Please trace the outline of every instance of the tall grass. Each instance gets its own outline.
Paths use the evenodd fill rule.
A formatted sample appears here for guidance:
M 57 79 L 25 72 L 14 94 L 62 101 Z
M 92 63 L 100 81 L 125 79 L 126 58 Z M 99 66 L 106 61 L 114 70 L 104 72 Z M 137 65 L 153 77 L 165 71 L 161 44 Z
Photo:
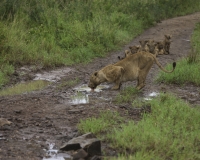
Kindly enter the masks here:
M 198 24 L 197 24 L 192 36 L 191 41 L 192 48 L 189 54 L 188 53 L 188 57 L 182 59 L 177 62 L 177 66 L 175 70 L 172 74 L 169 74 L 167 75 L 160 72 L 158 76 L 157 81 L 161 81 L 167 83 L 174 83 L 181 84 L 192 83 L 198 86 L 200 86 L 200 45 L 200 23 Z M 170 67 L 169 65 L 165 68 L 169 68 Z
M 172 95 L 166 94 L 168 95 L 162 95 L 158 98 L 151 101 L 152 113 L 150 114 L 144 115 L 142 120 L 136 124 L 134 122 L 130 122 L 127 124 L 123 124 L 120 129 L 115 129 L 114 133 L 110 135 L 114 147 L 120 148 L 124 154 L 129 153 L 134 153 L 133 159 L 142 159 L 142 158 L 150 160 L 151 159 L 177 159 L 181 160 L 190 159 L 200 159 L 200 148 L 199 144 L 200 140 L 200 131 L 199 133 L 200 122 L 199 115 L 200 117 L 200 112 L 194 108 L 189 107 L 188 104 L 179 99 Z
M 90 118 L 90 120 L 82 120 L 80 124 L 79 123 L 79 128 L 85 128 L 82 126 L 87 126 L 87 130 L 81 130 L 85 132 L 91 131 L 97 128 L 101 129 L 101 126 L 108 126 L 113 129 L 103 134 L 100 130 L 96 133 L 101 133 L 100 137 L 106 137 L 106 138 L 113 148 L 115 148 L 119 154 L 121 154 L 120 158 L 112 158 L 115 159 L 122 160 L 126 159 L 131 160 L 147 160 L 156 159 L 160 160 L 167 159 L 174 159 L 181 160 L 190 159 L 194 160 L 200 158 L 200 134 L 199 130 L 200 126 L 200 112 L 195 108 L 190 107 L 189 104 L 171 94 L 162 94 L 149 102 L 151 106 L 151 113 L 145 114 L 144 112 L 142 120 L 136 123 L 131 120 L 126 123 L 123 121 L 116 121 L 120 117 L 114 118 L 110 117 L 112 121 L 114 120 L 115 123 L 111 123 L 106 116 L 98 118 Z
M 118 0 L 114 2 L 111 0 L 89 0 L 85 1 L 77 0 L 70 1 L 62 0 L 42 0 L 38 2 L 37 0 L 11 0 L 13 1 L 3 0 L 0 3 L 0 66 L 5 63 L 14 66 L 27 64 L 40 65 L 44 67 L 52 67 L 64 65 L 69 65 L 77 63 L 87 63 L 93 59 L 91 58 L 105 56 L 108 51 L 117 49 L 125 43 L 129 41 L 134 37 L 141 33 L 145 29 L 152 25 L 157 21 L 174 16 L 187 14 L 200 10 L 200 2 L 195 0 L 188 2 L 187 0 L 177 1 L 156 0 L 152 1 L 140 0 L 127 0 L 129 1 Z

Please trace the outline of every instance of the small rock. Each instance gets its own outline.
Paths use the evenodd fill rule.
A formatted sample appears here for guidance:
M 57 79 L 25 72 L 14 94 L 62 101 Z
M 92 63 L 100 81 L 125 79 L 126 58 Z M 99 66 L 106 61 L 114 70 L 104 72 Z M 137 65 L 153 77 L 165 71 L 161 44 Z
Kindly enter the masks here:
M 83 149 L 79 149 L 76 153 L 72 155 L 73 159 L 74 160 L 85 159 L 88 155 L 88 153 Z
M 78 137 L 74 138 L 67 143 L 65 144 L 61 147 L 60 146 L 60 150 L 70 151 L 71 150 L 77 150 L 82 148 L 83 149 L 86 151 L 87 151 L 88 155 L 91 156 L 97 155 L 101 155 L 101 144 L 100 140 L 97 139 L 94 135 L 95 134 L 89 133 L 82 135 Z
M 0 127 L 5 125 L 9 125 L 13 122 L 6 120 L 8 119 L 2 118 L 0 118 Z

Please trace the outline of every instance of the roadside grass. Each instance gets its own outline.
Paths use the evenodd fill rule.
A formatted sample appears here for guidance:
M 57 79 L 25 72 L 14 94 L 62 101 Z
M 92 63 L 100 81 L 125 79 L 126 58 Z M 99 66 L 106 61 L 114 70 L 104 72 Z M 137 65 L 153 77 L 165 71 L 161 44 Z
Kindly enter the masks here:
M 111 131 L 114 126 L 123 121 L 123 118 L 119 116 L 119 113 L 110 111 L 101 111 L 99 115 L 99 117 L 92 117 L 85 119 L 81 119 L 78 125 L 77 126 L 80 133 L 84 133 L 91 132 L 97 135 L 101 134 L 102 133 L 107 133 Z
M 120 149 L 123 154 L 134 153 L 134 159 L 165 159 L 177 159 L 181 160 L 188 159 L 198 159 L 200 156 L 200 148 L 199 144 L 200 140 L 200 131 L 199 133 L 200 122 L 199 115 L 200 117 L 200 112 L 194 108 L 192 108 L 185 102 L 179 99 L 173 95 L 168 94 L 164 94 L 154 99 L 151 102 L 152 114 L 144 114 L 142 120 L 136 124 L 130 121 L 128 124 L 122 124 L 120 129 L 116 128 L 112 135 L 110 133 L 109 138 L 111 139 L 113 147 Z
M 200 73 L 199 75 L 200 67 L 200 63 L 188 63 L 188 59 L 187 58 L 183 58 L 183 59 L 178 61 L 177 64 L 177 66 L 173 73 L 169 74 L 164 74 L 166 73 L 159 72 L 158 76 L 156 80 L 158 82 L 163 82 L 169 84 L 169 83 L 173 83 L 183 85 L 183 84 L 192 83 L 198 86 L 200 86 Z M 167 65 L 166 68 L 166 69 L 170 69 L 171 67 L 171 65 Z
M 116 97 L 115 97 L 113 101 L 117 104 L 128 103 L 133 101 L 133 98 L 134 100 L 137 96 L 139 92 L 139 90 L 138 90 L 134 87 L 128 87 L 124 88 L 123 90 L 121 90 L 119 94 L 118 93 Z
M 151 113 L 147 114 L 144 113 L 142 120 L 136 123 L 131 120 L 126 123 L 122 121 L 115 122 L 114 118 L 109 118 L 114 122 L 111 123 L 105 119 L 108 119 L 104 117 L 98 118 L 90 118 L 90 120 L 82 120 L 79 125 L 79 129 L 87 124 L 88 129 L 85 130 L 81 129 L 84 133 L 89 131 L 93 132 L 93 128 L 99 128 L 99 130 L 95 129 L 95 133 L 101 133 L 101 125 L 108 126 L 113 129 L 105 134 L 107 135 L 101 134 L 97 136 L 101 138 L 103 136 L 110 143 L 111 147 L 116 149 L 119 154 L 119 158 L 108 158 L 110 159 L 123 160 L 128 159 L 147 160 L 156 159 L 160 160 L 165 159 L 177 159 L 181 160 L 190 159 L 200 159 L 200 134 L 199 130 L 200 126 L 200 118 L 199 120 L 200 112 L 196 108 L 192 108 L 189 104 L 171 94 L 161 94 L 161 95 L 149 102 L 151 106 Z M 119 123 L 116 125 L 112 124 Z
M 0 91 L 0 96 L 11 95 L 15 95 L 29 92 L 43 89 L 45 87 L 51 83 L 51 82 L 40 80 L 36 80 L 38 81 L 32 81 L 25 83 L 16 84 L 15 86 L 4 89 Z
M 188 0 L 176 1 L 156 0 L 152 1 L 130 0 L 127 1 L 119 0 L 113 4 L 113 0 L 99 1 L 81 1 L 77 0 L 73 1 L 69 1 L 43 0 L 39 2 L 36 0 L 29 1 L 26 0 L 22 1 L 14 1 L 11 3 L 8 1 L 0 1 L 0 67 L 1 71 L 0 82 L 4 84 L 9 81 L 8 76 L 1 67 L 1 65 L 8 64 L 13 67 L 25 65 L 39 65 L 44 68 L 55 67 L 65 65 L 70 65 L 80 63 L 88 63 L 95 57 L 103 57 L 110 51 L 117 50 L 124 44 L 143 32 L 143 30 L 153 25 L 163 19 L 196 12 L 200 10 L 200 2 L 195 0 L 191 4 Z
M 200 73 L 199 75 L 200 67 L 200 24 L 199 22 L 196 26 L 192 36 L 191 41 L 192 48 L 190 52 L 186 58 L 183 58 L 177 62 L 177 66 L 175 70 L 172 74 L 166 74 L 161 72 L 159 73 L 157 79 L 155 80 L 159 82 L 170 83 L 176 83 L 182 85 L 188 83 L 192 83 L 198 86 L 200 86 Z M 166 68 L 168 69 L 171 67 L 168 64 Z

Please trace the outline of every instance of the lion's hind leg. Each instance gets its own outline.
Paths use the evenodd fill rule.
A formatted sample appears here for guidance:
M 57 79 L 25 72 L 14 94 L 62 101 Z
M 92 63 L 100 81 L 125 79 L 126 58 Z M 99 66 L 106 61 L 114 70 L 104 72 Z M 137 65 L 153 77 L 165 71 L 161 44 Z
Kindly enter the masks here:
M 145 86 L 145 82 L 147 75 L 149 72 L 149 71 L 151 68 L 153 64 L 153 61 L 150 60 L 146 65 L 144 69 L 143 67 L 143 69 L 139 71 L 138 82 L 136 88 L 136 89 L 140 90 Z

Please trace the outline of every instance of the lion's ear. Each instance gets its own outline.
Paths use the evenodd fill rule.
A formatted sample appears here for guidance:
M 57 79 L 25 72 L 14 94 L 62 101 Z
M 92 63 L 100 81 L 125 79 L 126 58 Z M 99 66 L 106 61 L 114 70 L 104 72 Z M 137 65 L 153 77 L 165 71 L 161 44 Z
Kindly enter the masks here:
M 129 49 L 132 49 L 132 46 L 129 46 Z
M 98 72 L 97 71 L 93 74 L 96 76 L 97 76 Z

